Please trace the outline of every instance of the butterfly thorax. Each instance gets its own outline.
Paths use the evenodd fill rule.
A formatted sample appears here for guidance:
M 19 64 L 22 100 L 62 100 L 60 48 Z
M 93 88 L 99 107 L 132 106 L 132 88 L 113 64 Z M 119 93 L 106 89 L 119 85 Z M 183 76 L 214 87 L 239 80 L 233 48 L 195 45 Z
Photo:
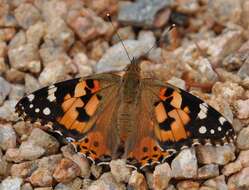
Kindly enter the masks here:
M 121 100 L 120 105 L 118 111 L 118 116 L 117 120 L 121 139 L 124 142 L 129 135 L 129 134 L 134 132 L 134 130 L 136 130 L 134 126 L 135 125 L 134 121 L 135 121 L 137 117 L 136 108 L 137 108 L 140 96 L 140 87 L 141 89 L 140 82 L 141 78 L 140 77 L 140 69 L 138 64 L 134 59 L 131 64 L 127 67 L 127 70 L 122 79 L 122 84 L 120 90 L 120 94 Z

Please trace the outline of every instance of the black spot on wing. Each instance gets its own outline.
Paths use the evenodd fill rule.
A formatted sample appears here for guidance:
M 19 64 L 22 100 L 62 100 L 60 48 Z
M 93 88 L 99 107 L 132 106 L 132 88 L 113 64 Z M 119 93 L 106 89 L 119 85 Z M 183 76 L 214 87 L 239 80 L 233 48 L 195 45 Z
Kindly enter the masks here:
M 87 79 L 86 82 L 87 86 L 92 89 L 93 87 L 94 89 L 94 80 L 92 79 Z
M 89 89 L 87 88 L 85 88 L 86 94 L 84 96 L 80 97 L 83 102 L 84 102 L 84 105 L 86 105 L 93 95 Z
M 166 118 L 168 119 L 164 119 L 166 120 L 161 123 L 159 123 L 160 130 L 161 129 L 166 131 L 171 130 L 171 126 L 170 128 L 171 124 L 176 120 L 170 117 Z
M 174 90 L 173 88 L 169 87 L 168 86 L 164 94 L 165 96 L 166 97 L 171 96 L 173 94 Z
M 77 106 L 76 110 L 77 110 L 79 114 L 77 118 L 77 120 L 81 122 L 85 122 L 89 121 L 90 117 L 86 112 L 84 108 L 78 108 Z

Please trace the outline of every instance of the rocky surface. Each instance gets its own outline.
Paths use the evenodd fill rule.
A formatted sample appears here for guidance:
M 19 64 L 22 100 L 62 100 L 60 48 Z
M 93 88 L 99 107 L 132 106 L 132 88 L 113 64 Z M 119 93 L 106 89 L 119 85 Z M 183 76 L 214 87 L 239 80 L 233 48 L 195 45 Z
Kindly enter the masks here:
M 75 0 L 61 0 L 41 1 L 37 0 L 19 1 L 0 0 L 0 190 L 18 189 L 25 190 L 111 190 L 115 189 L 122 190 L 128 189 L 141 190 L 153 189 L 158 190 L 226 190 L 249 189 L 249 52 L 249 35 L 248 30 L 249 0 L 221 0 L 217 1 L 199 0 L 137 0 L 131 1 L 103 0 L 87 1 Z M 72 145 L 64 143 L 63 139 L 50 133 L 48 127 L 35 123 L 20 121 L 15 112 L 15 105 L 21 97 L 42 87 L 57 82 L 72 78 L 110 71 L 121 71 L 128 65 L 133 57 L 141 59 L 142 76 L 159 79 L 188 91 L 200 97 L 220 112 L 233 124 L 237 137 L 235 143 L 222 146 L 200 146 L 183 149 L 168 162 L 158 165 L 154 168 L 147 168 L 143 173 L 127 166 L 123 158 L 112 160 L 108 166 L 91 164 L 89 160 L 76 153 Z M 108 20 L 105 13 L 110 13 L 113 21 L 113 26 Z M 117 32 L 122 39 L 128 55 L 118 37 Z M 169 31 L 171 24 L 177 25 Z

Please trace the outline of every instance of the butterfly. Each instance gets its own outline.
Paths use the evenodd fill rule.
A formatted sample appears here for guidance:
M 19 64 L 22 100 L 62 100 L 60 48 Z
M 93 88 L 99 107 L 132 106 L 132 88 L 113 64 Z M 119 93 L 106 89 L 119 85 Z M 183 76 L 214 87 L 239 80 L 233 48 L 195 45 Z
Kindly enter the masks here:
M 230 142 L 233 142 L 236 136 L 232 126 L 220 113 L 203 101 L 187 92 L 162 81 L 151 78 L 142 78 L 139 59 L 132 59 L 131 63 L 125 68 L 125 73 L 121 76 L 114 72 L 110 72 L 99 74 L 95 74 L 91 76 L 63 81 L 36 91 L 24 97 L 17 103 L 16 110 L 21 117 L 32 122 L 38 121 L 42 124 L 48 124 L 53 132 L 56 132 L 65 137 L 67 141 L 73 144 L 77 152 L 83 155 L 99 165 L 107 163 L 114 159 L 121 157 L 126 159 L 128 165 L 137 169 L 142 169 L 148 166 L 154 166 L 164 162 L 169 157 L 177 153 L 184 148 L 200 144 L 223 145 Z

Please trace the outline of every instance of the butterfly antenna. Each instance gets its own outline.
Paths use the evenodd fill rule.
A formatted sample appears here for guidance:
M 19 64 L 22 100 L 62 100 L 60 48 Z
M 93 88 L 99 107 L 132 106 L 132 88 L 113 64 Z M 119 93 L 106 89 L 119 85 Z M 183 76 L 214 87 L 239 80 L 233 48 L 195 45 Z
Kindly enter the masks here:
M 156 47 L 156 45 L 162 41 L 162 40 L 161 36 L 160 39 L 146 52 L 145 55 L 146 57 L 150 52 L 150 51 Z M 175 23 L 174 25 L 173 23 L 172 25 L 168 27 L 168 29 L 161 35 L 163 36 L 169 33 L 172 29 L 176 27 Z
M 123 41 L 120 36 L 118 32 L 116 30 L 116 36 L 117 34 L 118 38 L 122 45 L 125 51 L 128 58 L 129 58 L 130 62 L 132 62 L 132 61 L 131 57 L 130 57 L 128 52 L 123 42 Z M 113 24 L 113 22 L 111 17 L 109 13 L 107 13 L 107 17 L 113 28 L 115 28 Z

